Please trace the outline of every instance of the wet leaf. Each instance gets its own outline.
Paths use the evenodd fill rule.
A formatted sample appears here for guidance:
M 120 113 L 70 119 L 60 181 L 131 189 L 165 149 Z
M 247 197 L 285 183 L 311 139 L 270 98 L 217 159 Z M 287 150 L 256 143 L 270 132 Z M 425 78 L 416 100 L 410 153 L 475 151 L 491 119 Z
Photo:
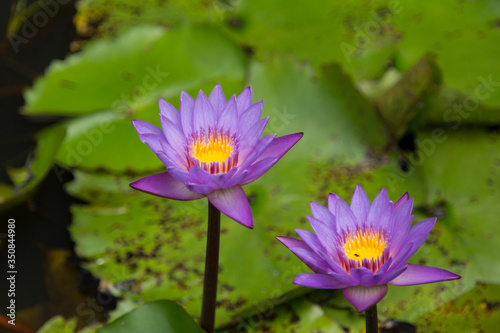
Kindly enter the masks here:
M 140 332 L 161 333 L 165 332 L 178 333 L 202 333 L 204 332 L 193 320 L 182 307 L 173 302 L 164 300 L 146 304 L 117 319 L 111 323 L 97 331 L 99 333 L 117 333 Z

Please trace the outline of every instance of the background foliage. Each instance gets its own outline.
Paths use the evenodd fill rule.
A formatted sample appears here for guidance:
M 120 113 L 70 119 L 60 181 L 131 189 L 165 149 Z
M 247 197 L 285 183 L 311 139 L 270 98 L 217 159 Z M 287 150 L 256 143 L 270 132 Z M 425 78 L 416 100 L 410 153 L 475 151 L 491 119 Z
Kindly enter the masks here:
M 22 169 L 8 169 L 13 184 L 0 186 L 1 208 L 8 209 L 32 192 L 54 164 L 72 170 L 74 178 L 64 189 L 82 202 L 71 207 L 72 221 L 69 229 L 77 256 L 86 259 L 82 266 L 98 278 L 107 291 L 119 299 L 117 308 L 110 313 L 109 322 L 146 303 L 167 299 L 177 302 L 194 318 L 200 316 L 205 239 L 206 201 L 175 202 L 132 191 L 129 182 L 164 169 L 160 161 L 139 140 L 129 120 L 142 119 L 159 125 L 157 101 L 159 96 L 177 106 L 181 89 L 194 96 L 200 89 L 208 91 L 219 81 L 228 97 L 251 85 L 255 101 L 265 99 L 263 115 L 272 117 L 265 132 L 283 134 L 305 132 L 304 138 L 264 177 L 246 187 L 255 220 L 255 230 L 248 230 L 224 217 L 222 222 L 221 269 L 218 297 L 217 324 L 221 332 L 362 332 L 363 318 L 343 299 L 339 291 L 313 291 L 295 287 L 290 281 L 308 268 L 275 240 L 276 235 L 292 235 L 295 228 L 310 229 L 304 217 L 310 214 L 308 203 L 312 200 L 325 204 L 329 192 L 337 193 L 348 202 L 357 183 L 363 185 L 371 199 L 384 186 L 394 201 L 407 191 L 416 201 L 416 221 L 436 215 L 439 223 L 411 262 L 442 267 L 464 276 L 458 281 L 411 287 L 392 287 L 380 305 L 380 316 L 386 330 L 397 331 L 393 320 L 414 324 L 419 331 L 493 331 L 500 318 L 500 260 L 497 255 L 498 205 L 500 198 L 500 28 L 500 4 L 496 1 L 323 1 L 308 5 L 301 1 L 190 0 L 182 1 L 80 0 L 74 20 L 78 33 L 89 38 L 73 45 L 81 50 L 53 63 L 25 94 L 24 116 L 34 119 L 51 116 L 65 117 L 38 135 L 35 156 Z M 39 332 L 60 332 L 60 327 L 98 329 L 78 314 L 68 322 L 56 317 Z M 156 302 L 136 310 L 181 312 L 174 304 Z M 112 323 L 99 332 L 119 332 Z

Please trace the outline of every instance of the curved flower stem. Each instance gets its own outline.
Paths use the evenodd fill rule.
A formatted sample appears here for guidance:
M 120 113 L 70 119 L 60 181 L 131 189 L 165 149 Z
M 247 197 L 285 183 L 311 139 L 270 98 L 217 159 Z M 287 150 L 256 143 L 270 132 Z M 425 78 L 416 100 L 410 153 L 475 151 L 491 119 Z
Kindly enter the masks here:
M 200 323 L 202 328 L 208 333 L 213 333 L 215 326 L 215 319 L 216 301 L 219 260 L 220 228 L 220 211 L 209 202 L 208 205 L 208 220 L 207 241 L 205 267 L 204 278 L 203 299 L 202 304 L 201 319 Z
M 377 308 L 377 304 L 374 304 L 374 305 L 365 310 L 366 324 L 366 333 L 378 333 L 378 327 Z

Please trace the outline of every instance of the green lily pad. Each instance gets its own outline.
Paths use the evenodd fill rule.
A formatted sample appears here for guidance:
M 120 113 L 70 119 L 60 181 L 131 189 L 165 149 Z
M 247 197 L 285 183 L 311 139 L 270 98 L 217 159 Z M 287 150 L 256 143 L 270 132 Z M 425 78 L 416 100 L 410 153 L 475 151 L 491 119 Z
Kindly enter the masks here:
M 498 134 L 476 130 L 472 131 L 446 132 L 441 136 L 439 142 L 434 140 L 432 133 L 422 132 L 417 139 L 420 144 L 418 164 L 414 168 L 423 173 L 427 192 L 427 202 L 421 206 L 415 221 L 431 216 L 438 216 L 438 221 L 428 239 L 411 259 L 412 263 L 439 267 L 448 269 L 462 276 L 462 280 L 407 287 L 390 287 L 388 295 L 381 304 L 385 307 L 383 315 L 419 323 L 423 316 L 429 321 L 428 313 L 460 297 L 475 287 L 478 282 L 500 284 L 500 262 L 496 255 L 497 243 L 493 236 L 497 226 L 496 202 L 500 199 L 499 187 L 500 181 L 500 154 L 498 150 L 498 143 L 500 138 Z
M 424 53 L 431 52 L 437 55 L 437 60 L 443 72 L 444 85 L 464 92 L 469 96 L 479 99 L 487 106 L 491 107 L 500 105 L 500 68 L 496 61 L 496 56 L 500 51 L 500 31 L 495 23 L 500 13 L 500 8 L 496 1 L 473 2 L 461 2 L 453 0 L 447 0 L 438 2 L 432 1 L 406 2 L 401 4 L 402 9 L 399 14 L 393 16 L 393 21 L 400 31 L 403 37 L 398 46 L 398 53 L 396 57 L 397 68 L 404 70 L 412 66 Z
M 97 331 L 99 333 L 117 333 L 140 332 L 161 333 L 165 332 L 176 333 L 202 333 L 204 332 L 193 320 L 182 307 L 173 302 L 164 300 L 146 304 L 117 319 L 111 323 Z
M 473 332 L 493 332 L 497 330 L 500 319 L 499 302 L 500 286 L 492 284 L 478 284 L 474 289 L 452 301 L 437 308 L 430 314 L 420 319 L 418 328 L 423 331 L 456 332 L 462 331 Z
M 39 329 L 36 333 L 75 333 L 73 332 L 82 333 L 96 333 L 96 331 L 101 325 L 99 324 L 86 327 L 80 330 L 77 330 L 77 319 L 75 318 L 66 319 L 62 316 L 58 315 L 50 319 L 41 327 Z
M 61 316 L 56 316 L 45 323 L 36 333 L 71 333 L 75 332 L 77 324 L 77 320 L 75 319 L 66 320 Z

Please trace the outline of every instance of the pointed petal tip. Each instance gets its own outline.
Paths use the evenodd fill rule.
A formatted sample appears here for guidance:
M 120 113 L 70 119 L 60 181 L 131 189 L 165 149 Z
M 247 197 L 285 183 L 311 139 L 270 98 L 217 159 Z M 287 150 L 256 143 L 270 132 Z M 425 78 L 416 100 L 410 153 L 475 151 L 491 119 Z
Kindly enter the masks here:
M 188 189 L 185 184 L 177 180 L 166 172 L 147 176 L 129 184 L 129 186 L 137 190 L 154 195 L 171 199 L 185 201 L 197 200 L 205 196 L 193 192 Z
M 447 270 L 435 267 L 429 266 L 425 266 L 412 264 L 408 264 L 407 269 L 395 278 L 388 282 L 392 285 L 404 286 L 424 284 L 431 283 L 447 281 L 460 279 L 461 276 Z
M 294 278 L 293 283 L 294 284 L 305 287 L 319 289 L 341 289 L 347 287 L 332 276 L 327 274 L 317 273 L 301 273 Z
M 230 218 L 248 228 L 253 229 L 253 218 L 250 206 L 247 198 L 241 186 L 237 185 L 230 188 L 216 190 L 209 193 L 207 195 L 208 200 L 219 210 Z
M 355 307 L 358 312 L 361 312 L 383 299 L 387 293 L 388 288 L 387 285 L 376 285 L 372 287 L 365 287 L 360 285 L 346 288 L 342 290 L 344 297 Z

